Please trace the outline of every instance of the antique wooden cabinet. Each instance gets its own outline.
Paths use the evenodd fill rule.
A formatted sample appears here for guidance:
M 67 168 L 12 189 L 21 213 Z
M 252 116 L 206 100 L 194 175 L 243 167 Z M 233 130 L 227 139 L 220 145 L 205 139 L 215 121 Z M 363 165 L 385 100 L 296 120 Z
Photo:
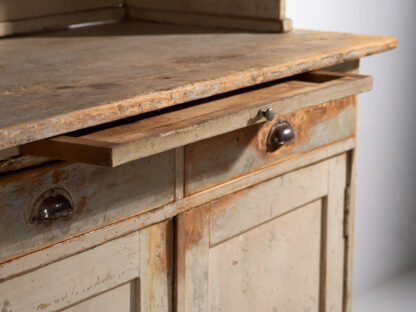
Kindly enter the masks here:
M 293 30 L 284 12 L 284 1 L 195 1 L 97 0 L 81 1 L 3 1 L 0 5 L 0 50 L 0 306 L 2 312 L 35 311 L 350 311 L 351 304 L 356 118 L 357 94 L 372 89 L 372 78 L 359 74 L 359 58 L 394 48 L 397 40 L 389 37 Z M 56 31 L 34 33 L 44 29 Z

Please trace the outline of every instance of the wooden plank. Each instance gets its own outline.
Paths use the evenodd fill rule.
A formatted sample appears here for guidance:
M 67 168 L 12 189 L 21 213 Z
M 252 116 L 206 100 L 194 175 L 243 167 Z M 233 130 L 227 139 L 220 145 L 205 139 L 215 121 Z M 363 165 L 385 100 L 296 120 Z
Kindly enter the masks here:
M 396 39 L 389 37 L 369 36 L 297 30 L 284 34 L 267 34 L 226 32 L 209 28 L 191 27 L 133 22 L 123 22 L 26 37 L 8 38 L 0 41 L 0 64 L 2 71 L 0 78 L 0 115 L 5 117 L 0 120 L 0 149 L 42 139 L 158 109 L 294 75 L 303 72 L 357 59 L 361 57 L 391 49 L 396 46 Z M 31 53 L 27 54 L 27 46 L 31 46 Z
M 157 10 L 142 8 L 127 8 L 127 14 L 130 19 L 154 22 L 169 23 L 183 25 L 203 26 L 239 30 L 266 32 L 289 32 L 292 28 L 292 20 L 284 18 L 280 20 L 276 19 L 260 19 L 241 17 L 236 17 L 229 15 L 224 15 L 201 13 L 194 13 L 165 10 Z
M 347 178 L 346 177 L 347 163 L 345 154 L 329 159 L 328 182 L 328 191 L 327 191 L 325 220 L 326 228 L 324 249 L 323 254 L 325 259 L 324 263 L 325 269 L 322 280 L 322 306 L 324 311 L 343 311 L 344 281 L 344 255 L 345 251 L 344 228 L 345 190 Z
M 210 245 L 213 246 L 219 244 L 225 240 L 236 236 L 272 219 L 289 212 L 298 207 L 322 197 L 326 196 L 328 186 L 327 177 L 322 173 L 328 171 L 328 162 L 323 162 L 312 166 L 303 168 L 246 189 L 239 192 L 228 195 L 212 202 L 211 206 L 216 207 L 212 209 L 210 221 Z
M 137 280 L 134 280 L 123 285 L 119 286 L 104 293 L 86 300 L 80 303 L 60 311 L 69 312 L 93 312 L 97 311 L 104 312 L 115 312 L 113 311 L 122 312 L 137 312 L 135 301 L 137 296 L 136 291 L 136 286 Z
M 208 312 L 209 297 L 208 294 L 209 246 L 209 221 L 210 215 L 209 204 L 179 215 L 176 220 L 176 255 L 175 290 L 175 311 L 181 311 L 185 312 L 190 311 Z
M 320 255 L 322 200 L 317 200 L 280 217 L 259 225 L 240 235 L 210 249 L 209 277 L 210 311 L 237 311 L 241 312 L 262 311 L 324 311 L 319 309 Z
M 237 3 L 231 0 L 175 0 L 177 1 L 163 0 L 154 1 L 150 0 L 127 0 L 126 2 L 128 7 L 143 9 L 148 9 L 179 12 L 194 13 L 200 13 L 222 15 L 269 19 L 276 19 L 281 14 L 285 14 L 283 9 L 281 13 L 279 8 L 284 7 L 285 0 L 260 0 L 256 1 L 246 0 L 241 0 Z
M 0 37 L 36 32 L 56 30 L 61 30 L 66 28 L 69 26 L 79 24 L 106 21 L 117 21 L 122 19 L 125 14 L 125 9 L 120 7 L 121 8 L 115 8 L 101 9 L 90 11 L 85 11 L 48 16 L 36 17 L 28 19 L 8 21 L 0 22 Z M 35 4 L 37 1 L 29 1 Z
M 185 194 L 190 195 L 231 179 L 244 175 L 276 162 L 285 160 L 312 149 L 354 136 L 355 132 L 354 121 L 356 116 L 354 96 L 353 96 L 298 110 L 289 114 L 281 115 L 274 121 L 254 125 L 218 136 L 190 144 L 185 147 L 185 182 Z M 289 120 L 295 134 L 295 140 L 285 145 L 273 152 L 267 151 L 266 139 L 271 128 L 278 118 Z
M 89 10 L 115 7 L 122 6 L 123 0 L 73 0 L 69 1 L 63 0 L 38 0 L 34 1 L 30 0 L 2 0 L 0 4 L 0 22 L 18 20 L 55 15 Z
M 323 79 L 318 82 L 312 82 L 293 79 L 289 81 L 280 83 L 217 100 L 210 101 L 176 111 L 148 118 L 135 122 L 98 131 L 79 137 L 58 137 L 43 141 L 26 144 L 21 147 L 21 153 L 78 162 L 82 162 L 110 166 L 115 166 L 207 138 L 215 136 L 264 121 L 265 120 L 257 117 L 259 109 L 273 108 L 277 114 L 282 115 L 325 102 L 370 90 L 372 86 L 372 77 L 364 76 L 323 72 L 314 72 L 305 79 Z M 345 135 L 350 136 L 355 133 L 351 132 Z M 353 124 L 351 119 L 347 124 Z M 265 139 L 268 133 L 263 133 Z M 330 142 L 321 142 L 325 144 Z
M 184 147 L 182 146 L 175 149 L 175 200 L 179 200 L 183 198 L 184 196 Z
M 29 254 L 21 255 L 10 260 L 0 264 L 0 281 L 37 268 L 48 264 L 97 245 L 158 222 L 161 222 L 187 210 L 201 205 L 229 194 L 283 174 L 345 152 L 355 147 L 355 138 L 351 138 L 303 154 L 293 159 L 285 161 L 217 186 L 194 195 L 182 199 L 157 209 L 153 209 L 145 211 L 126 219 L 106 225 L 98 231 L 87 232 L 77 236 L 68 238 L 58 244 L 50 246 Z
M 0 262 L 5 261 L 9 258 L 47 246 L 81 233 L 98 228 L 136 214 L 142 211 L 162 206 L 174 200 L 174 152 L 163 153 L 122 166 L 115 169 L 79 164 L 59 162 L 2 176 L 0 180 L 0 210 L 1 214 L 0 225 Z M 72 197 L 74 210 L 71 216 L 50 222 L 41 222 L 29 223 L 32 204 L 44 191 L 54 187 L 58 187 L 66 189 Z
M 56 311 L 113 288 L 139 277 L 140 268 L 139 239 L 139 233 L 135 232 L 127 236 L 114 240 L 103 245 L 46 266 L 25 275 L 19 276 L 1 283 L 0 288 L 1 298 L 0 303 L 3 307 L 7 302 L 8 311 Z
M 160 311 L 166 312 L 173 311 L 172 307 L 173 299 L 173 252 L 173 225 L 172 221 L 167 220 L 143 229 L 140 232 L 140 282 L 138 302 L 139 307 L 138 311 Z
M 344 276 L 344 308 L 343 312 L 352 312 L 352 306 L 353 275 L 354 239 L 354 230 L 355 208 L 356 180 L 356 150 L 354 149 L 348 153 L 347 182 L 345 197 L 345 227 L 344 231 L 345 243 L 346 246 L 345 251 Z

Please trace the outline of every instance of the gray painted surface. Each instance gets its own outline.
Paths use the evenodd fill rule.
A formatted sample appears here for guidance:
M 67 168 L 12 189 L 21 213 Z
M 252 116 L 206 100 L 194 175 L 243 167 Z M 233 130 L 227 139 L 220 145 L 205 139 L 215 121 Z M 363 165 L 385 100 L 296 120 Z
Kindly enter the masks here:
M 416 266 L 416 82 L 416 63 L 414 59 L 416 52 L 416 20 L 414 16 L 416 9 L 416 1 L 412 0 L 393 1 L 389 0 L 356 0 L 344 1 L 322 0 L 289 0 L 287 4 L 287 16 L 293 19 L 295 28 L 304 28 L 373 34 L 392 35 L 398 37 L 398 48 L 391 52 L 367 58 L 362 60 L 361 72 L 375 76 L 374 90 L 359 97 L 358 125 L 357 196 L 354 294 L 355 298 L 388 281 L 398 274 Z

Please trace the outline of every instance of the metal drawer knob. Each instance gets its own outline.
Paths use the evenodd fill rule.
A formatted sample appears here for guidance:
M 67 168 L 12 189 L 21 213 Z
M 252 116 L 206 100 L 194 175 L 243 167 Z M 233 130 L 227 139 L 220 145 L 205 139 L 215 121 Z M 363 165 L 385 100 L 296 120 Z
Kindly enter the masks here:
M 272 152 L 276 150 L 283 145 L 294 140 L 295 136 L 293 129 L 290 123 L 286 120 L 282 119 L 273 125 L 269 132 L 267 140 L 267 151 Z
M 41 194 L 37 199 L 34 204 L 32 208 L 30 220 L 32 224 L 37 221 L 50 221 L 70 216 L 73 211 L 73 206 L 71 197 L 67 191 L 61 188 L 52 188 Z

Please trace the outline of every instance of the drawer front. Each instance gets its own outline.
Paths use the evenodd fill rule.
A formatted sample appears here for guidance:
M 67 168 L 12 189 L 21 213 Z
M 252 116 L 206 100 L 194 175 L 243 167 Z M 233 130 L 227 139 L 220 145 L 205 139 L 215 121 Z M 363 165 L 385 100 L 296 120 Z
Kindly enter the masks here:
M 224 182 L 252 172 L 260 168 L 289 158 L 316 148 L 344 139 L 355 135 L 356 96 L 352 96 L 300 110 L 274 119 L 273 121 L 257 124 L 185 146 L 185 194 L 190 195 Z M 292 142 L 287 143 L 273 152 L 267 151 L 267 138 L 271 128 L 279 118 L 288 120 L 294 130 L 295 138 Z
M 7 174 L 0 178 L 0 262 L 18 254 L 24 253 L 61 240 L 79 233 L 91 230 L 151 208 L 159 207 L 170 202 L 174 199 L 174 151 L 169 151 L 126 164 L 116 168 L 107 168 L 83 164 L 61 162 L 26 170 L 12 174 Z M 41 195 L 50 190 L 64 190 L 64 196 L 70 197 L 73 209 L 69 216 L 63 216 L 51 221 L 41 221 L 31 220 L 37 215 L 33 211 L 33 207 Z

